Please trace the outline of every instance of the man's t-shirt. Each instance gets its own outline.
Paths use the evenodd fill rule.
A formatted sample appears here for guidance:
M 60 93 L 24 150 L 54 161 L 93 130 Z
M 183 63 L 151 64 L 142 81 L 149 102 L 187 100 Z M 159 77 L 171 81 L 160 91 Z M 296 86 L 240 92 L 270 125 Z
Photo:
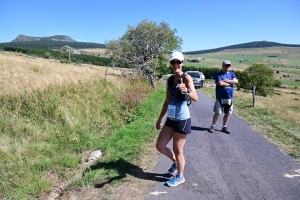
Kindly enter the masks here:
M 216 84 L 216 99 L 233 99 L 234 86 L 232 85 L 227 87 L 219 86 L 218 83 L 219 82 L 226 79 L 231 80 L 233 80 L 235 78 L 237 79 L 236 75 L 232 72 L 227 72 L 226 74 L 222 71 L 221 71 L 216 74 L 215 82 Z

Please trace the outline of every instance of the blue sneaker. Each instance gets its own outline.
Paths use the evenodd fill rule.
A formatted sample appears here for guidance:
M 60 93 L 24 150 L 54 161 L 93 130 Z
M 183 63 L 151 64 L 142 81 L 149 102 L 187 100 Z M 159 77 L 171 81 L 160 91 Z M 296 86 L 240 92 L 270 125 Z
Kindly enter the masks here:
M 173 163 L 171 167 L 168 171 L 169 174 L 173 175 L 177 174 L 177 164 L 175 163 Z
M 166 182 L 167 185 L 171 187 L 178 186 L 180 184 L 184 183 L 185 181 L 185 179 L 183 175 L 180 179 L 180 176 L 178 175 L 174 176 L 170 179 L 170 180 Z

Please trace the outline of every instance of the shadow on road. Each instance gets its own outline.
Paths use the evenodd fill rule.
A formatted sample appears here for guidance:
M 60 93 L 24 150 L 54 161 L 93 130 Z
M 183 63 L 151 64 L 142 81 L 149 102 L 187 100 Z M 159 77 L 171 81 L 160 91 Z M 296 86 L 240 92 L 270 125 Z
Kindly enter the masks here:
M 105 177 L 105 180 L 99 182 L 94 185 L 95 188 L 101 188 L 106 184 L 108 184 L 116 180 L 120 180 L 126 177 L 126 173 L 137 178 L 154 181 L 161 182 L 166 182 L 172 176 L 168 174 L 161 174 L 148 172 L 144 172 L 141 168 L 128 162 L 123 159 L 118 159 L 120 160 L 107 162 L 102 162 L 92 166 L 83 173 L 83 177 L 86 172 L 93 170 L 95 170 L 104 169 L 110 171 L 108 170 L 113 170 L 113 172 L 118 174 L 112 177 L 113 178 Z
M 191 126 L 191 129 L 197 131 L 209 131 L 207 132 L 211 133 L 219 132 L 224 134 L 224 132 L 223 133 L 221 129 L 215 129 L 214 132 L 213 132 L 208 128 L 193 126 Z M 226 133 L 225 134 L 230 134 L 230 132 Z
M 202 127 L 195 126 L 191 126 L 191 130 L 202 131 L 208 131 L 211 129 Z

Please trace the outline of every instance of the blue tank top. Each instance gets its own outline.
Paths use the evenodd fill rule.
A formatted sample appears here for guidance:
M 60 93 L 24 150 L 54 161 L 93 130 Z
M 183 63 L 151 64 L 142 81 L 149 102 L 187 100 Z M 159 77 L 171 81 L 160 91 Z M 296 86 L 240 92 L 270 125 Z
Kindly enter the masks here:
M 174 117 L 167 116 L 172 120 L 176 120 L 175 121 L 181 120 L 185 120 L 190 118 L 190 114 L 189 109 L 187 105 L 187 101 L 186 100 L 182 100 L 177 97 L 178 93 L 180 93 L 180 91 L 175 87 L 178 86 L 174 84 L 174 81 L 170 81 L 171 83 L 171 87 L 169 88 L 168 89 L 170 95 L 170 99 L 169 106 L 175 106 L 175 113 Z M 172 78 L 171 76 L 170 78 Z M 167 82 L 168 84 L 168 81 Z

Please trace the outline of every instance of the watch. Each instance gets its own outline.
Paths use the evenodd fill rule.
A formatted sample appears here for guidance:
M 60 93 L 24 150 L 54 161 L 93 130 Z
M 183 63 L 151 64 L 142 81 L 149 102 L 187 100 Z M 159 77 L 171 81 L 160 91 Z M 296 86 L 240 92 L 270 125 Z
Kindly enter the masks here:
M 188 92 L 185 93 L 186 96 L 189 96 L 190 94 L 189 90 Z
M 183 92 L 181 93 L 187 96 L 190 94 L 190 90 L 191 89 L 187 88 L 187 92 Z

